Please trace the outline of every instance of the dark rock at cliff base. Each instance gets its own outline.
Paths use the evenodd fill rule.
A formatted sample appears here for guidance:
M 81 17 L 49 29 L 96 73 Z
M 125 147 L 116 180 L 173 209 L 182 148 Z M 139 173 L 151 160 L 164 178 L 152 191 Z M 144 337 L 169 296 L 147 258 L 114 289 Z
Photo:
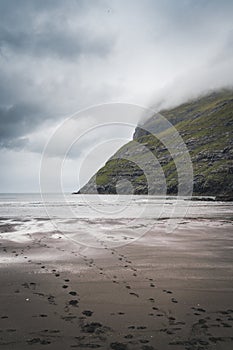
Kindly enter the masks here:
M 218 201 L 233 202 L 233 194 L 229 195 L 223 195 L 225 194 L 216 196 L 215 200 Z

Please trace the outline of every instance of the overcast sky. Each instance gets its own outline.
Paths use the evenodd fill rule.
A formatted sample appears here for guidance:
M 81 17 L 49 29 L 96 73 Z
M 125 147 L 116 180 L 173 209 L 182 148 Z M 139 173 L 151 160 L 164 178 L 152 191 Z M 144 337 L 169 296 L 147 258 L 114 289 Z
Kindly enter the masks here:
M 233 0 L 227 0 L 87 0 L 0 0 L 0 116 L 1 120 L 0 137 L 0 159 L 2 170 L 0 174 L 0 192 L 39 192 L 39 175 L 41 154 L 46 143 L 66 118 L 81 110 L 95 105 L 114 102 L 127 103 L 157 108 L 175 105 L 210 90 L 233 85 Z M 77 175 L 81 163 L 89 157 L 89 166 L 83 167 L 81 184 L 85 182 L 94 171 L 99 168 L 114 151 L 132 137 L 133 129 L 141 114 L 125 116 L 125 121 L 131 123 L 130 127 L 95 128 L 95 134 L 90 134 L 68 153 L 64 174 L 64 187 L 68 192 L 78 188 Z M 65 156 L 60 149 L 62 142 L 72 134 L 71 143 L 75 142 L 75 137 L 70 130 L 77 130 L 69 123 L 53 148 L 46 155 L 53 162 L 58 162 Z M 89 113 L 83 113 L 75 119 L 83 133 L 92 126 L 103 122 L 97 109 L 89 109 Z M 104 121 L 122 123 L 122 117 L 112 114 L 104 117 Z M 106 147 L 98 146 L 98 142 L 106 142 Z M 108 141 L 115 138 L 116 142 Z

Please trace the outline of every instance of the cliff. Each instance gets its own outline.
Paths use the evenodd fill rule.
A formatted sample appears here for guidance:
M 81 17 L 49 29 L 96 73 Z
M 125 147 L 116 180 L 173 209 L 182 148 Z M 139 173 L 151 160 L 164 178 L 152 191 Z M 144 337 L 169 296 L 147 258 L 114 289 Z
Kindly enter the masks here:
M 193 195 L 233 195 L 233 190 L 233 90 L 221 90 L 191 101 L 174 108 L 159 112 L 175 127 L 186 144 L 192 162 L 193 172 Z M 176 194 L 178 189 L 178 177 L 176 165 L 170 151 L 161 141 L 160 134 L 165 133 L 160 123 L 155 115 L 136 128 L 132 141 L 126 144 L 111 157 L 106 163 L 89 181 L 78 193 L 99 193 L 104 194 L 125 193 L 148 194 L 148 177 L 157 173 L 161 179 L 161 168 L 165 177 L 167 194 Z M 159 180 L 150 184 L 150 194 L 162 194 Z M 159 161 L 157 165 L 151 161 L 153 157 Z

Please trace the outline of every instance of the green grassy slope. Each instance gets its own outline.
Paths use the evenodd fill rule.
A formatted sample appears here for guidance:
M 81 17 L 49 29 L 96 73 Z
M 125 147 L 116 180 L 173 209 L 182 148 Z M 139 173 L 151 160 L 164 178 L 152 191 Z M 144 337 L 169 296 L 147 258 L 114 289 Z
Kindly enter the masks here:
M 192 162 L 194 174 L 193 190 L 195 195 L 205 195 L 232 194 L 233 188 L 233 90 L 222 90 L 192 101 L 190 101 L 175 108 L 168 110 L 161 111 L 161 114 L 167 118 L 176 128 L 186 144 L 190 154 Z M 159 129 L 156 117 L 152 117 L 139 127 L 135 131 L 133 140 L 125 145 L 111 158 L 107 162 L 88 183 L 81 190 L 82 193 L 93 193 L 94 184 L 96 181 L 98 193 L 116 193 L 116 186 L 119 180 L 129 180 L 135 194 L 146 194 L 148 191 L 148 185 L 145 173 L 155 173 L 160 170 L 150 163 L 151 153 L 159 160 L 166 179 L 167 193 L 176 195 L 178 182 L 176 167 L 171 155 L 164 145 L 160 142 L 158 138 L 144 130 L 143 127 L 157 133 Z M 152 191 L 155 195 L 160 193 L 160 184 L 158 180 L 155 185 Z M 127 194 L 127 185 L 122 182 L 118 189 Z M 138 146 L 143 145 L 143 150 Z M 169 133 L 169 129 L 165 131 Z

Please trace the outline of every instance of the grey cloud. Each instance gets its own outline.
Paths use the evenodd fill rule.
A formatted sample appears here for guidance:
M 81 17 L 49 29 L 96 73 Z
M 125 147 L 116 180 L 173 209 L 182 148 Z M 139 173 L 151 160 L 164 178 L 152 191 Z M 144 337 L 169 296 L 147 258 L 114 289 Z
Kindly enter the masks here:
M 82 33 L 73 35 L 56 29 L 45 28 L 43 32 L 33 35 L 26 32 L 9 31 L 8 29 L 0 28 L 0 49 L 3 55 L 4 54 L 4 50 L 9 48 L 18 53 L 35 55 L 56 56 L 60 58 L 65 58 L 70 60 L 75 57 L 87 54 L 99 56 L 105 55 L 109 53 L 112 45 L 113 44 L 104 40 L 104 38 L 98 38 L 95 40 L 89 36 L 85 37 Z
M 108 36 L 99 35 L 88 29 L 82 24 L 77 26 L 77 30 L 72 29 L 68 20 L 69 14 L 71 17 L 77 14 L 77 23 L 79 22 L 80 12 L 84 12 L 84 6 L 82 1 L 73 2 L 72 13 L 69 4 L 66 8 L 63 2 L 44 2 L 32 1 L 33 2 L 24 1 L 10 2 L 8 7 L 3 0 L 0 4 L 1 21 L 0 32 L 0 48 L 2 55 L 9 55 L 9 50 L 16 54 L 49 56 L 53 56 L 70 60 L 75 57 L 83 55 L 92 55 L 101 56 L 109 53 L 113 44 L 113 38 L 108 38 Z
M 108 32 L 102 33 L 95 32 L 95 26 L 91 29 L 82 17 L 86 15 L 94 7 L 98 6 L 99 1 L 89 2 L 82 0 L 76 0 L 65 2 L 60 0 L 52 1 L 17 0 L 7 1 L 2 0 L 0 4 L 0 119 L 1 126 L 0 131 L 0 146 L 8 148 L 23 148 L 29 144 L 24 136 L 35 130 L 47 120 L 52 119 L 58 120 L 65 114 L 61 99 L 58 95 L 57 76 L 64 76 L 64 84 L 59 87 L 64 101 L 68 99 L 71 88 L 69 80 L 73 80 L 74 71 L 70 72 L 73 76 L 69 77 L 69 62 L 78 68 L 78 57 L 105 57 L 111 50 L 114 40 L 108 36 Z M 70 112 L 78 107 L 70 107 Z M 62 59 L 65 63 L 57 63 Z M 68 70 L 67 77 L 64 71 Z
M 9 149 L 17 151 L 22 151 L 22 149 L 25 149 L 29 143 L 29 139 L 25 137 L 18 137 L 15 139 L 7 139 L 0 141 L 0 146 L 4 149 Z
M 0 106 L 0 118 L 1 122 L 0 135 L 0 146 L 5 147 L 13 148 L 23 146 L 27 143 L 25 138 L 22 139 L 21 137 L 31 131 L 34 127 L 40 123 L 39 107 L 35 108 L 35 106 L 29 105 L 20 104 L 7 107 Z

